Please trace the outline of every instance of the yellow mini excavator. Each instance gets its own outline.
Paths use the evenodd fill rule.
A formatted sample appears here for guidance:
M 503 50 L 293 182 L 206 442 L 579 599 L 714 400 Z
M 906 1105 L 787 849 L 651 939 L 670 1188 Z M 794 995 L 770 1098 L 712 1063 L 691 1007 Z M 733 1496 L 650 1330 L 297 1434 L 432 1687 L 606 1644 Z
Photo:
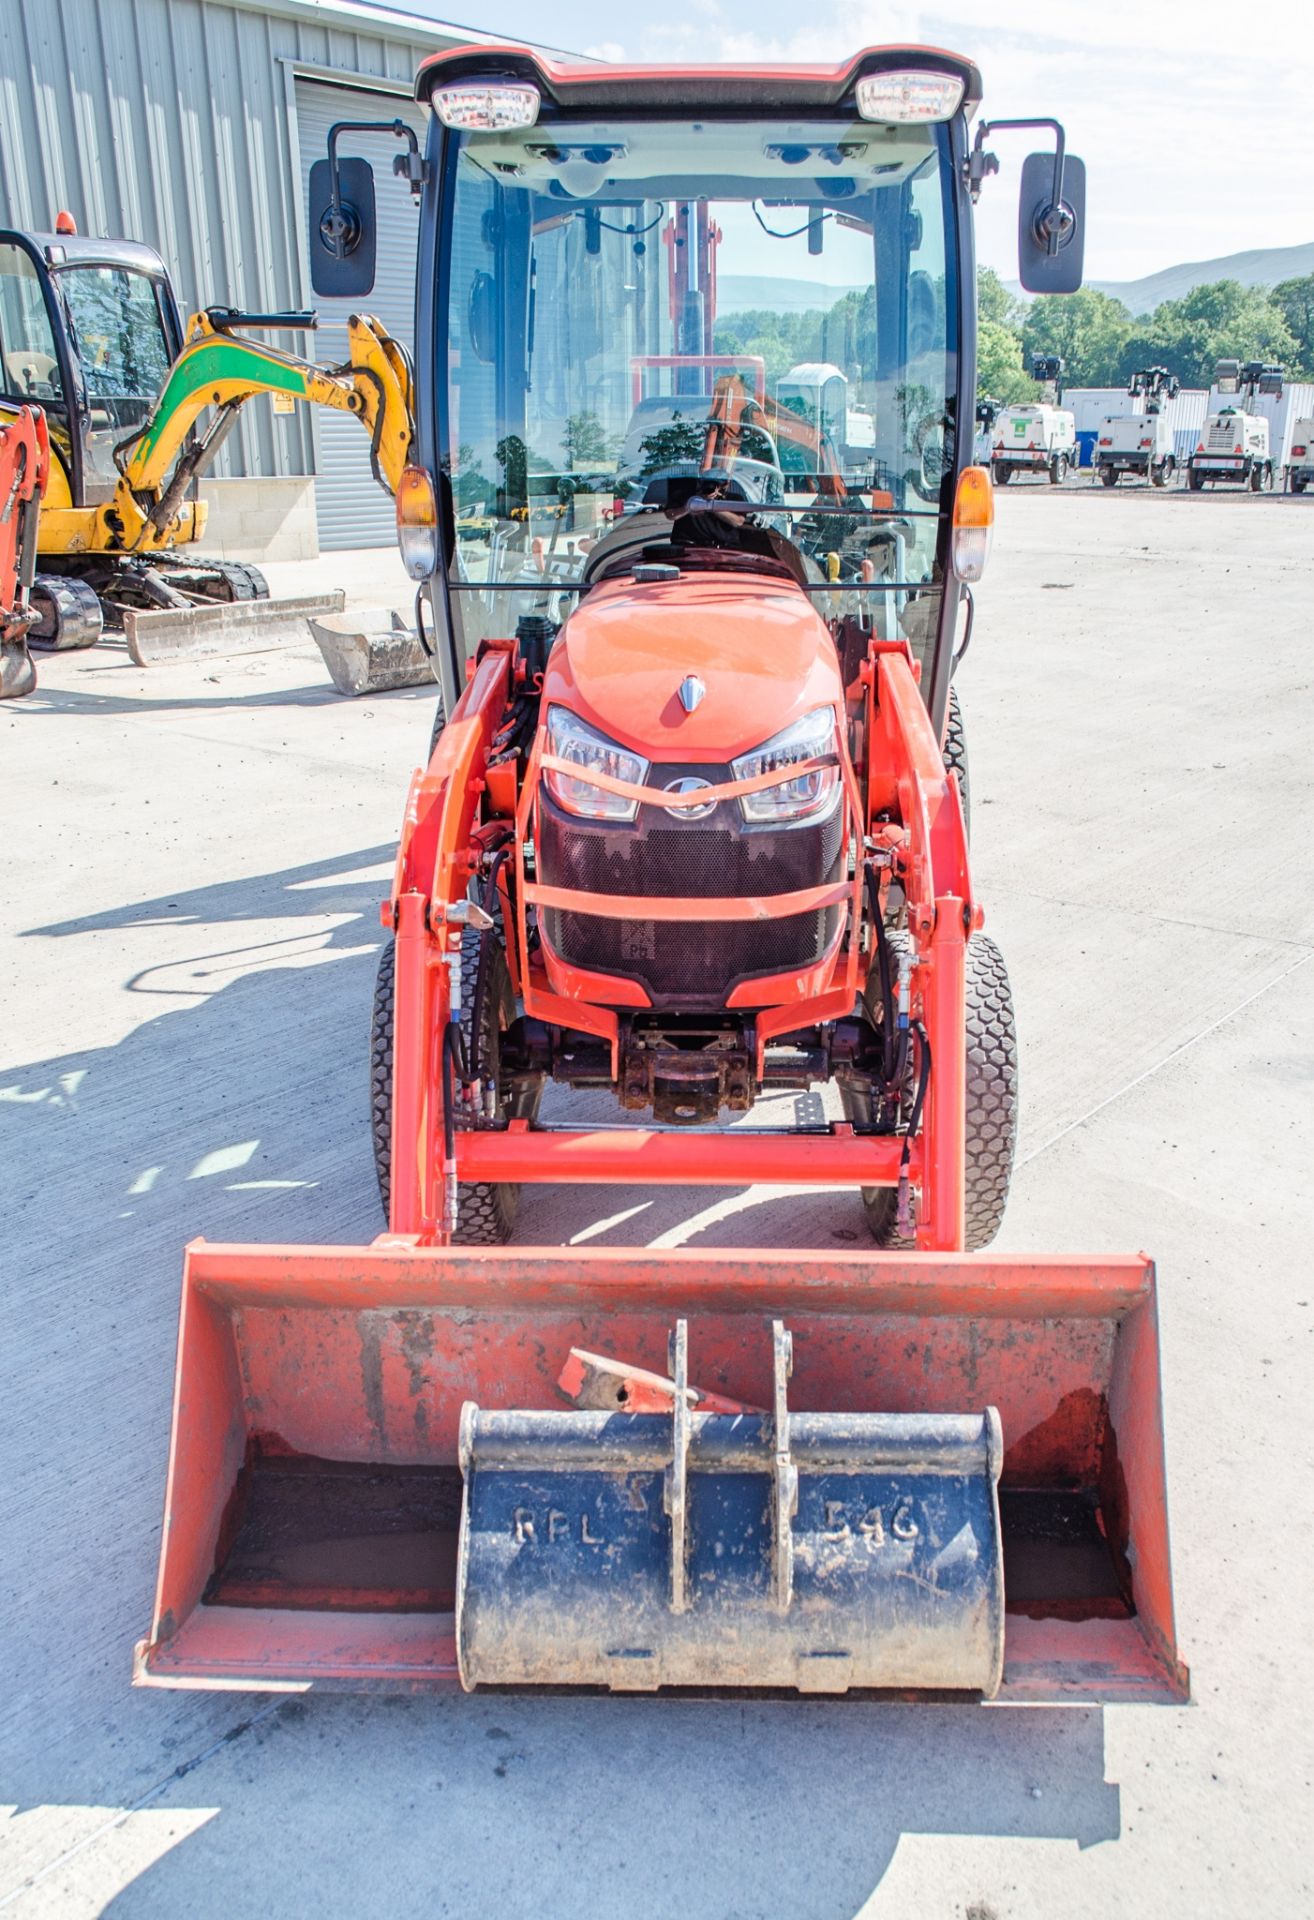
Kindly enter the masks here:
M 0 426 L 27 407 L 41 408 L 49 429 L 52 469 L 40 516 L 29 643 L 41 649 L 93 646 L 105 626 L 122 629 L 138 665 L 174 655 L 273 644 L 294 626 L 304 636 L 307 616 L 340 610 L 341 593 L 271 602 L 264 578 L 255 567 L 197 556 L 208 511 L 196 490 L 243 406 L 260 393 L 276 394 L 354 414 L 369 434 L 373 477 L 391 493 L 406 463 L 413 436 L 412 375 L 407 352 L 370 316 L 352 316 L 347 362 L 330 369 L 241 335 L 314 329 L 314 313 L 249 313 L 215 305 L 193 315 L 185 326 L 163 259 L 143 244 L 78 236 L 63 213 L 53 234 L 0 230 Z

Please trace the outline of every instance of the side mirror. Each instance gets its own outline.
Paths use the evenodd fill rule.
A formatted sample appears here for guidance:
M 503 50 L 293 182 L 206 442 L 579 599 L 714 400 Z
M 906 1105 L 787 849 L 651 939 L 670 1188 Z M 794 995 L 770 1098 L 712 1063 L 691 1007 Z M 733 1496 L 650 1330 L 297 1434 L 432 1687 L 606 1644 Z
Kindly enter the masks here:
M 369 294 L 375 282 L 377 230 L 374 178 L 370 164 L 362 158 L 331 158 L 316 160 L 309 173 L 309 244 L 312 286 L 317 295 L 353 299 Z
M 1061 147 L 1059 153 L 1032 153 L 1024 163 L 1020 188 L 1018 240 L 1019 278 L 1025 291 L 1035 294 L 1065 294 L 1077 291 L 1082 285 L 1084 244 L 1086 182 L 1084 162 L 1075 156 L 1063 155 Z

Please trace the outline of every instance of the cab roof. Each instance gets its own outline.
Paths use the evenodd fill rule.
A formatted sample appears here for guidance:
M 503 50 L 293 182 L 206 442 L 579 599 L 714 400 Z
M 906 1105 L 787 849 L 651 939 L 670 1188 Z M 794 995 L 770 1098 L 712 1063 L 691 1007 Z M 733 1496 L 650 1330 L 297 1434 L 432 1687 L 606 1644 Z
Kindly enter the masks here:
M 557 58 L 527 46 L 511 42 L 462 45 L 441 51 L 424 60 L 417 75 L 416 98 L 427 103 L 435 86 L 462 79 L 499 78 L 531 81 L 550 104 L 569 110 L 652 111 L 792 111 L 841 108 L 848 100 L 859 76 L 884 71 L 915 70 L 957 74 L 964 82 L 964 108 L 969 116 L 983 95 L 979 68 L 959 54 L 932 47 L 897 45 L 866 48 L 840 64 L 707 65 L 703 66 L 584 62 Z
M 156 277 L 167 277 L 167 269 L 160 255 L 147 245 L 127 240 L 66 233 L 0 228 L 0 241 L 16 240 L 38 253 L 52 266 L 87 265 L 118 267 Z

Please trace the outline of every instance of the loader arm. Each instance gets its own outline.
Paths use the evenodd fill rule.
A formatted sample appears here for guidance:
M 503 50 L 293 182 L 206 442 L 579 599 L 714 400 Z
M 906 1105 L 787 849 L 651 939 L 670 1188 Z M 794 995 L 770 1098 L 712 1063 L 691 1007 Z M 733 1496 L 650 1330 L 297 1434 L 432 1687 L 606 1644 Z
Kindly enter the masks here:
M 184 493 L 208 469 L 242 407 L 258 395 L 277 393 L 355 416 L 369 434 L 373 476 L 388 492 L 394 492 L 413 440 L 412 374 L 404 349 L 371 316 L 353 316 L 349 323 L 349 360 L 340 367 L 325 368 L 288 352 L 239 339 L 203 310 L 191 317 L 183 346 L 143 430 L 116 450 L 122 476 L 112 502 L 96 515 L 117 538 L 104 543 L 133 551 L 189 538 Z M 215 416 L 189 447 L 188 440 L 200 417 L 211 409 Z

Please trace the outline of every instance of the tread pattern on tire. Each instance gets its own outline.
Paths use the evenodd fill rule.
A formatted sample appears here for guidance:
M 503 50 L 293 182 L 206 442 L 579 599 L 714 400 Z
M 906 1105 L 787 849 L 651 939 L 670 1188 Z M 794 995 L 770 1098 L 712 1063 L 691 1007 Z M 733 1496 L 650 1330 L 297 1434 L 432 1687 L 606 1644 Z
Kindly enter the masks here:
M 389 1210 L 390 1191 L 395 982 L 395 945 L 390 939 L 381 952 L 376 982 L 371 1033 L 371 1124 L 377 1177 L 385 1218 Z M 520 1191 L 518 1184 L 481 1182 L 462 1184 L 458 1191 L 458 1225 L 452 1241 L 461 1245 L 505 1244 L 514 1226 Z M 462 934 L 462 1035 L 468 1060 L 485 1057 L 474 1045 L 473 1014 L 473 986 L 482 940 L 478 929 L 467 927 Z M 510 981 L 498 936 L 493 936 L 500 966 L 493 962 L 492 990 L 484 996 L 484 1037 L 497 1031 L 500 1014 L 509 1015 Z
M 955 773 L 958 779 L 965 827 L 970 837 L 970 770 L 965 728 L 956 688 L 951 685 L 949 693 L 948 712 L 945 738 L 943 746 L 943 758 L 946 769 Z
M 1008 973 L 1000 950 L 989 937 L 976 933 L 967 946 L 967 1131 L 965 1215 L 965 1250 L 976 1251 L 991 1243 L 1002 1221 L 1010 1186 L 1018 1123 L 1018 1066 L 1015 1019 Z
M 1018 1068 L 1015 1025 L 1011 989 L 1003 957 L 994 942 L 979 932 L 968 941 L 966 972 L 967 1080 L 964 1250 L 979 1251 L 991 1243 L 1002 1221 L 1009 1191 L 1016 1140 L 1018 1107 Z M 875 1244 L 886 1250 L 914 1250 L 915 1239 L 898 1233 L 896 1190 L 892 1188 L 864 1189 L 863 1200 Z

